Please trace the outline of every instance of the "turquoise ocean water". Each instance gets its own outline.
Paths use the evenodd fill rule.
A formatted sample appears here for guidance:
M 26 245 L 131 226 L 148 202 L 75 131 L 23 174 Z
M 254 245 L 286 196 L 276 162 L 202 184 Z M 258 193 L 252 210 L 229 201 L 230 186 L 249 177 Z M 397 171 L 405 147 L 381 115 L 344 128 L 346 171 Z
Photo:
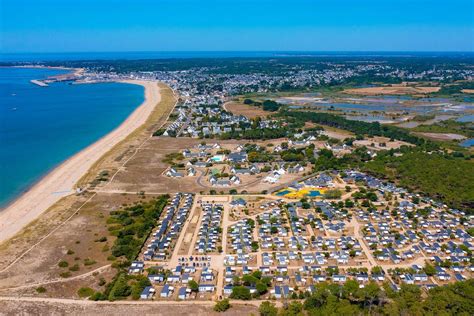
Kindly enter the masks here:
M 47 87 L 40 87 L 30 83 L 31 79 L 43 79 L 48 76 L 66 72 L 62 70 L 37 69 L 0 68 L 0 207 L 4 207 L 55 167 L 65 160 L 110 132 L 124 121 L 130 113 L 144 101 L 144 88 L 138 85 L 118 83 L 85 84 L 75 85 L 64 83 L 55 83 Z

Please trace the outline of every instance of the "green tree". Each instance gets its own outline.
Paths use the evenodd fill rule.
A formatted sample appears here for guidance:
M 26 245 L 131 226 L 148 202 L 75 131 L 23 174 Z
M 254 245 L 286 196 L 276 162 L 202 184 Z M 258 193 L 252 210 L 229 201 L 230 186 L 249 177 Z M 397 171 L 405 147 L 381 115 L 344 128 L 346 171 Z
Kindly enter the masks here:
M 121 299 L 127 297 L 131 294 L 131 288 L 128 284 L 127 281 L 127 277 L 125 273 L 121 273 L 116 280 L 110 292 L 109 296 L 109 300 L 113 301 L 119 299 Z
M 191 290 L 191 291 L 196 292 L 198 291 L 199 287 L 198 283 L 196 281 L 192 280 L 191 279 L 188 283 L 188 285 Z
M 228 299 L 222 299 L 224 300 L 217 301 L 213 309 L 218 312 L 223 312 L 227 310 L 231 307 L 230 303 Z
M 436 271 L 435 267 L 429 264 L 426 264 L 424 268 L 424 272 L 429 276 L 431 276 L 435 275 L 437 271 Z
M 276 305 L 268 301 L 265 301 L 261 303 L 259 308 L 259 312 L 261 316 L 277 316 L 278 312 L 278 309 L 274 306 Z
M 230 296 L 230 298 L 235 299 L 248 300 L 252 299 L 251 298 L 250 290 L 247 287 L 243 286 L 235 286 L 232 290 L 232 292 Z

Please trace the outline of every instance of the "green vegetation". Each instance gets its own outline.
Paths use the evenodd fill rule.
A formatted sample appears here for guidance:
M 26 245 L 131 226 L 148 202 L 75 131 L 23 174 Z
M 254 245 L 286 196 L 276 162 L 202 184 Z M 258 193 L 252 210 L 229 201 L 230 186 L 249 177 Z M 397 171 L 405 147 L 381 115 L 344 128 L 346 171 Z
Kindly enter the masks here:
M 431 120 L 435 118 L 435 115 L 433 114 L 429 114 L 425 115 L 419 114 L 420 115 L 415 115 L 412 120 L 418 122 L 425 122 Z
M 278 312 L 278 308 L 275 307 L 275 304 L 271 303 L 272 302 L 264 301 L 266 302 L 262 302 L 259 308 L 259 314 L 262 316 L 277 316 Z
M 81 287 L 77 292 L 78 296 L 82 298 L 89 297 L 93 295 L 94 294 L 94 290 L 88 287 Z
M 188 285 L 191 290 L 191 291 L 196 292 L 198 291 L 199 287 L 198 283 L 194 280 L 192 280 L 188 282 Z
M 121 272 L 118 276 L 115 281 L 112 285 L 110 292 L 108 296 L 108 299 L 112 301 L 120 299 L 123 299 L 127 297 L 131 294 L 131 287 L 128 283 L 127 277 L 126 273 Z
M 474 208 L 474 164 L 471 160 L 467 160 L 440 153 L 434 153 L 430 154 L 417 150 L 411 150 L 403 153 L 403 155 L 398 157 L 392 156 L 388 153 L 379 155 L 376 159 L 365 164 L 363 169 L 375 175 L 398 183 L 402 186 L 414 191 L 440 200 L 453 207 L 472 211 Z
M 116 257 L 124 256 L 127 260 L 133 260 L 138 254 L 142 246 L 149 234 L 156 224 L 159 217 L 169 198 L 166 194 L 156 199 L 146 202 L 129 206 L 117 211 L 111 212 L 111 216 L 108 220 L 109 228 L 111 234 L 117 237 L 112 248 L 112 255 Z
M 137 275 L 139 276 L 135 276 L 135 280 L 132 281 L 131 290 L 132 299 L 137 300 L 140 298 L 140 295 L 145 288 L 146 287 L 151 285 L 151 283 L 147 277 L 143 275 Z
M 460 90 L 467 89 L 474 89 L 474 82 L 462 82 L 457 84 L 443 85 L 439 91 L 435 93 L 434 94 L 438 96 L 447 96 L 451 97 L 454 94 L 458 94 L 463 92 Z
M 63 272 L 59 274 L 61 276 L 59 277 L 65 278 L 69 278 L 71 275 L 72 274 L 68 271 L 64 272 Z
M 163 128 L 161 128 L 157 130 L 153 133 L 153 136 L 159 136 L 163 135 L 163 133 L 167 130 Z
M 112 255 L 109 259 L 115 259 L 119 257 L 123 259 L 114 262 L 113 267 L 119 271 L 110 283 L 107 284 L 103 292 L 96 292 L 89 296 L 91 300 L 108 300 L 113 301 L 127 298 L 131 295 L 133 299 L 138 299 L 141 293 L 145 287 L 150 285 L 149 279 L 142 275 L 129 275 L 125 272 L 125 268 L 129 266 L 131 260 L 135 259 L 149 234 L 155 226 L 162 211 L 168 202 L 169 195 L 163 195 L 150 201 L 137 203 L 131 206 L 127 206 L 117 211 L 111 212 L 111 217 L 107 220 L 111 234 L 117 237 L 112 247 Z M 96 264 L 94 260 L 86 258 L 83 263 L 86 265 Z M 102 285 L 106 284 L 104 279 L 102 283 Z
M 162 162 L 170 165 L 172 165 L 176 163 L 173 161 L 177 160 L 180 161 L 184 159 L 184 157 L 182 154 L 182 153 L 177 152 L 175 153 L 171 153 L 166 155 L 164 159 L 163 158 Z
M 222 299 L 224 300 L 217 301 L 213 309 L 218 312 L 223 312 L 229 309 L 231 306 L 228 299 Z
M 349 120 L 341 116 L 327 113 L 305 112 L 287 111 L 283 111 L 279 114 L 283 117 L 288 117 L 293 118 L 300 122 L 310 122 L 347 130 L 359 135 L 380 136 L 384 136 L 389 138 L 408 142 L 413 144 L 420 145 L 425 143 L 424 139 L 412 135 L 404 129 L 392 126 L 385 125 L 375 122 L 370 123 L 361 121 Z
M 89 266 L 95 264 L 96 262 L 97 261 L 87 258 L 85 259 L 84 260 L 84 264 L 85 266 Z
M 250 300 L 251 298 L 250 290 L 247 287 L 243 286 L 235 286 L 232 290 L 232 292 L 230 296 L 230 298 L 235 299 L 246 300 Z
M 263 129 L 258 129 L 246 130 L 239 132 L 236 131 L 223 133 L 219 137 L 224 140 L 229 139 L 238 139 L 261 140 L 274 139 L 279 138 L 286 137 L 289 131 L 289 128 L 261 128 Z
M 419 125 L 411 130 L 417 132 L 436 133 L 450 133 L 463 135 L 470 138 L 474 137 L 474 127 L 472 123 L 464 122 L 458 122 L 454 120 L 447 120 L 439 122 L 434 124 L 426 125 Z
M 262 102 L 255 101 L 251 99 L 246 99 L 242 102 L 247 105 L 251 105 L 261 107 L 264 111 L 275 112 L 279 110 L 280 106 L 280 104 L 272 100 L 266 100 Z
M 60 261 L 58 264 L 59 267 L 64 268 L 69 266 L 68 262 L 63 260 L 64 261 Z
M 423 297 L 421 289 L 417 286 L 403 284 L 398 292 L 394 291 L 388 284 L 384 284 L 383 290 L 375 283 L 370 283 L 361 289 L 356 281 L 350 280 L 341 286 L 336 284 L 321 283 L 315 285 L 316 289 L 315 293 L 306 298 L 303 304 L 294 300 L 284 308 L 278 309 L 270 302 L 263 302 L 260 306 L 259 311 L 260 315 L 268 316 L 279 315 L 373 315 L 474 315 L 474 280 L 470 280 L 439 287 L 429 290 L 427 295 Z
M 80 268 L 78 264 L 77 263 L 73 265 L 74 266 L 69 267 L 69 271 L 73 271 L 73 272 L 81 270 L 80 269 Z
M 270 154 L 265 151 L 261 150 L 257 151 L 256 150 L 254 151 L 249 151 L 248 154 L 248 158 L 249 162 L 253 163 L 258 162 L 267 162 L 272 160 L 272 158 Z
M 327 190 L 324 195 L 324 198 L 327 199 L 340 199 L 342 195 L 342 192 L 340 190 L 334 189 L 330 189 L 332 190 Z
M 35 289 L 37 293 L 45 293 L 47 291 L 46 288 L 45 288 L 41 286 Z

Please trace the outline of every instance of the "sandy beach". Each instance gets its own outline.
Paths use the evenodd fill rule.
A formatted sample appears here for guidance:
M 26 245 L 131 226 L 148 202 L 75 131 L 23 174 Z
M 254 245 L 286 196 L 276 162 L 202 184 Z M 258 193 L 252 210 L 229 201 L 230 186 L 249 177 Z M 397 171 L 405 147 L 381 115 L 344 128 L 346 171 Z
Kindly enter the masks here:
M 131 80 L 122 82 L 141 85 L 145 87 L 145 101 L 131 113 L 127 119 L 119 126 L 111 132 L 64 162 L 47 175 L 30 189 L 0 212 L 0 243 L 12 237 L 46 210 L 64 196 L 75 193 L 75 185 L 84 174 L 86 174 L 93 164 L 112 148 L 140 126 L 145 123 L 147 119 L 161 99 L 159 88 L 157 82 Z

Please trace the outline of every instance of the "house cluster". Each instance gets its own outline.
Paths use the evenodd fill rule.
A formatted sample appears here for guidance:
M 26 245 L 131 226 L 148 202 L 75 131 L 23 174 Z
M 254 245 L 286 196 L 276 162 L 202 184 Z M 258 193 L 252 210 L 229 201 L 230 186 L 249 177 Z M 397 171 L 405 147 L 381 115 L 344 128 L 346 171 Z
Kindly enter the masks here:
M 182 108 L 176 108 L 177 113 L 177 117 L 176 118 L 172 123 L 168 125 L 162 135 L 165 136 L 179 136 L 181 130 L 184 124 L 186 124 L 187 120 L 188 120 L 186 110 Z
M 174 245 L 180 234 L 182 228 L 190 212 L 194 199 L 194 195 L 191 193 L 176 193 L 173 197 L 161 216 L 156 230 L 152 234 L 143 256 L 144 260 L 148 261 L 153 260 L 166 260 L 173 249 Z
M 140 296 L 141 299 L 167 299 L 176 298 L 180 300 L 185 300 L 193 297 L 196 298 L 196 295 L 210 293 L 214 292 L 216 288 L 216 280 L 217 272 L 209 267 L 197 268 L 193 265 L 181 266 L 183 265 L 178 265 L 170 270 L 166 271 L 158 267 L 157 269 L 153 269 L 153 272 L 148 273 L 147 277 L 152 285 L 145 288 L 142 292 Z M 191 287 L 189 283 L 196 282 L 197 288 Z M 193 261 L 198 259 L 191 257 Z M 142 271 L 136 273 L 144 273 Z M 160 293 L 159 294 L 155 296 L 156 293 Z
M 247 130 L 251 130 L 255 128 L 250 120 L 244 116 L 240 115 L 235 115 L 226 111 L 219 105 L 206 104 L 194 105 L 188 101 L 181 107 L 185 107 L 187 112 L 183 117 L 179 116 L 177 121 L 173 123 L 173 130 L 180 130 L 179 135 L 184 137 L 201 138 L 214 138 L 226 133 L 241 133 Z M 257 128 L 277 128 L 281 126 L 281 122 L 274 120 L 261 120 Z
M 246 254 L 252 252 L 252 243 L 254 242 L 253 237 L 253 228 L 252 223 L 248 220 L 240 220 L 235 224 L 229 227 L 228 232 L 229 237 L 230 241 L 230 247 L 234 253 L 241 254 Z
M 211 252 L 215 252 L 218 250 L 218 246 L 221 241 L 221 225 L 223 209 L 223 205 L 221 204 L 204 203 L 201 205 L 202 209 L 202 218 L 200 227 L 198 233 L 198 237 L 194 248 L 197 253 L 202 254 Z
M 263 298 L 274 298 L 278 299 L 285 298 L 290 298 L 293 293 L 300 292 L 304 292 L 315 293 L 315 284 L 323 282 L 332 282 L 338 284 L 342 284 L 351 279 L 357 281 L 362 286 L 370 281 L 381 282 L 385 281 L 385 273 L 376 271 L 369 274 L 364 268 L 348 268 L 344 269 L 337 266 L 331 266 L 323 267 L 319 265 L 311 265 L 303 264 L 296 268 L 285 265 L 263 266 L 258 267 L 244 266 L 242 268 L 232 267 L 226 267 L 224 279 L 225 285 L 223 289 L 224 296 L 230 295 L 235 285 L 235 280 L 246 275 L 257 273 L 261 274 L 261 279 L 267 279 L 272 286 L 269 289 L 268 293 L 263 296 Z M 256 292 L 255 286 L 249 285 L 250 294 Z

